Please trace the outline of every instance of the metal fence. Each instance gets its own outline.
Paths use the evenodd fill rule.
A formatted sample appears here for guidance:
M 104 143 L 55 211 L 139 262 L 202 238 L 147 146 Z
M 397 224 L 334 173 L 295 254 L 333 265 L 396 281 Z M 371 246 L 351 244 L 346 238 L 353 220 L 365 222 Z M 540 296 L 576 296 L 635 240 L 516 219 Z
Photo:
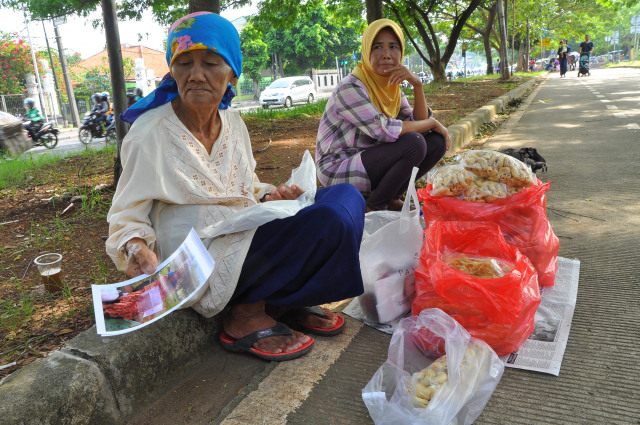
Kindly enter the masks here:
M 245 79 L 242 83 L 237 86 L 235 91 L 238 96 L 253 94 L 253 81 L 250 79 Z M 270 84 L 273 79 L 269 78 L 267 79 L 262 79 L 259 83 L 259 88 L 260 92 Z
M 24 100 L 27 96 L 22 94 L 18 94 L 16 95 L 0 95 L 0 110 L 15 116 L 21 115 L 25 115 Z M 76 97 L 76 102 L 79 115 L 82 117 L 89 109 L 90 102 L 88 98 Z M 52 105 L 53 100 L 51 95 L 45 92 L 44 97 L 45 107 L 49 119 L 56 119 L 60 122 L 61 116 L 53 117 L 51 111 L 55 110 Z M 67 117 L 69 119 L 71 115 L 70 106 L 68 103 L 63 103 L 62 107 L 63 107 Z
M 23 103 L 26 96 L 19 94 L 17 95 L 0 95 L 0 108 L 3 112 L 8 113 L 15 116 L 25 114 L 24 104 Z

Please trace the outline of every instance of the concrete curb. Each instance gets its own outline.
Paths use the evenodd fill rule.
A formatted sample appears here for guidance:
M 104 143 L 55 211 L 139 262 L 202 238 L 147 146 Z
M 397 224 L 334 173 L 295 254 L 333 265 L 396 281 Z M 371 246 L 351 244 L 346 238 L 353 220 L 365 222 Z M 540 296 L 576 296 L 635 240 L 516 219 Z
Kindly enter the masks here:
M 108 337 L 97 336 L 95 326 L 72 339 L 67 345 L 43 359 L 37 360 L 0 381 L 0 417 L 3 423 L 36 425 L 69 423 L 106 425 L 123 423 L 164 393 L 191 368 L 201 363 L 217 344 L 214 337 L 220 327 L 218 317 L 205 319 L 191 309 L 177 311 L 152 325 L 130 334 Z M 449 127 L 452 143 L 452 152 L 471 142 L 483 124 L 492 120 L 511 99 L 522 97 L 541 77 L 536 77 L 477 110 Z
M 468 145 L 475 137 L 483 124 L 493 121 L 496 115 L 504 111 L 509 102 L 513 100 L 524 96 L 527 91 L 534 85 L 539 82 L 542 77 L 535 77 L 503 95 L 497 98 L 461 119 L 452 125 L 448 127 L 448 129 L 451 141 L 451 145 L 448 154 L 453 154 Z
M 108 337 L 97 336 L 95 326 L 72 339 L 69 344 L 45 358 L 36 361 L 10 375 L 0 382 L 0 422 L 15 424 L 119 424 L 133 416 L 139 408 L 150 403 L 183 377 L 184 371 L 200 364 L 217 343 L 214 337 L 219 327 L 217 318 L 205 319 L 194 311 L 189 309 L 178 311 L 152 325 L 130 334 Z

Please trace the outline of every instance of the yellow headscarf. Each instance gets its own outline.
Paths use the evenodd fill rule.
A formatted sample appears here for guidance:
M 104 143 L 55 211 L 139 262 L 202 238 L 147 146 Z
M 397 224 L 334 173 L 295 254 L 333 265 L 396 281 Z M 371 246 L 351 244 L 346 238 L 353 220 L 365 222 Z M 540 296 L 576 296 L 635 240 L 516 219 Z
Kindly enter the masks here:
M 376 108 L 390 118 L 396 118 L 400 110 L 401 96 L 400 84 L 391 85 L 388 83 L 389 77 L 379 75 L 373 71 L 370 61 L 370 56 L 373 42 L 378 33 L 385 28 L 391 28 L 399 39 L 403 55 L 404 51 L 404 36 L 402 30 L 398 24 L 391 20 L 387 19 L 381 19 L 373 22 L 367 27 L 362 36 L 362 64 L 358 65 L 352 73 L 358 79 L 363 82 L 366 87 L 372 102 Z

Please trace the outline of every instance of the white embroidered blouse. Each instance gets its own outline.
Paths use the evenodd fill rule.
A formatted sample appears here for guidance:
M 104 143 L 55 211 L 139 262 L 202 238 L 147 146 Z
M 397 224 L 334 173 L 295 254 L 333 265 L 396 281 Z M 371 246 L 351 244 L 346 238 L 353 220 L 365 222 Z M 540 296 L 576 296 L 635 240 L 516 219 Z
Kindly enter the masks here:
M 137 120 L 123 141 L 121 155 L 123 169 L 107 219 L 109 223 L 109 237 L 106 243 L 107 252 L 121 271 L 126 269 L 124 246 L 127 241 L 135 237 L 142 238 L 157 255 L 159 262 L 164 261 L 182 242 L 191 228 L 198 231 L 258 202 L 267 190 L 273 190 L 275 186 L 260 183 L 255 173 L 255 162 L 247 129 L 237 111 L 230 109 L 218 111 L 222 121 L 219 137 L 214 143 L 210 154 L 182 123 L 174 113 L 171 102 L 143 114 Z M 234 291 L 255 229 L 202 240 L 216 263 L 214 271 L 208 280 L 206 291 L 191 306 L 206 318 L 215 315 L 225 307 Z

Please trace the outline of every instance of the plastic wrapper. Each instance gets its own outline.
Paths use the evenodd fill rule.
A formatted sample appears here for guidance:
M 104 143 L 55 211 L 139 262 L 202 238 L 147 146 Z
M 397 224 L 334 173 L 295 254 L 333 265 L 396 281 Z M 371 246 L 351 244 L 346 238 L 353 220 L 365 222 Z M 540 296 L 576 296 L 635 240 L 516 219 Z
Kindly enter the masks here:
M 442 254 L 442 260 L 448 267 L 462 271 L 472 276 L 487 279 L 492 279 L 502 277 L 506 274 L 512 271 L 515 267 L 511 262 L 498 258 L 461 253 L 447 249 Z
M 392 323 L 409 312 L 414 295 L 415 271 L 423 241 L 423 230 L 420 220 L 420 209 L 410 210 L 412 200 L 418 206 L 414 180 L 418 169 L 414 168 L 402 212 L 382 211 L 365 214 L 365 231 L 359 255 L 364 286 L 364 293 L 357 298 L 367 320 L 374 323 Z
M 504 369 L 504 364 L 487 344 L 470 336 L 468 332 L 452 318 L 439 309 L 423 310 L 418 316 L 401 319 L 391 339 L 387 360 L 377 371 L 362 391 L 362 397 L 375 424 L 424 424 L 429 425 L 472 424 L 481 413 L 501 379 Z
M 445 165 L 432 170 L 427 177 L 427 182 L 432 184 L 432 195 L 437 196 L 456 196 L 466 191 L 477 177 L 474 174 L 458 164 L 452 165 Z
M 518 249 L 506 243 L 498 225 L 494 223 L 460 222 L 436 222 L 427 229 L 419 265 L 416 271 L 416 294 L 411 312 L 415 315 L 428 308 L 439 308 L 451 316 L 473 336 L 487 342 L 500 356 L 515 352 L 534 331 L 535 312 L 540 302 L 537 273 L 527 258 Z M 478 259 L 482 258 L 494 260 L 497 266 L 506 265 L 502 277 L 482 278 L 451 267 L 447 263 L 453 253 Z
M 526 187 L 537 184 L 535 175 L 527 165 L 513 157 L 500 152 L 488 150 L 471 150 L 462 153 L 456 156 L 456 160 L 466 169 L 471 171 L 479 177 L 485 178 L 491 181 L 503 183 L 509 186 Z
M 493 202 L 501 198 L 506 198 L 508 195 L 507 187 L 505 184 L 479 178 L 474 181 L 462 192 L 458 196 L 458 198 L 474 202 Z
M 438 221 L 480 221 L 498 224 L 507 242 L 515 246 L 531 261 L 537 272 L 540 286 L 553 286 L 557 269 L 557 257 L 559 249 L 559 241 L 552 229 L 546 213 L 546 200 L 545 193 L 549 190 L 550 183 L 541 184 L 539 180 L 537 185 L 524 188 L 511 196 L 488 203 L 476 203 L 450 197 L 442 197 L 432 196 L 430 185 L 417 191 L 419 200 L 423 202 L 423 215 L 427 229 Z

